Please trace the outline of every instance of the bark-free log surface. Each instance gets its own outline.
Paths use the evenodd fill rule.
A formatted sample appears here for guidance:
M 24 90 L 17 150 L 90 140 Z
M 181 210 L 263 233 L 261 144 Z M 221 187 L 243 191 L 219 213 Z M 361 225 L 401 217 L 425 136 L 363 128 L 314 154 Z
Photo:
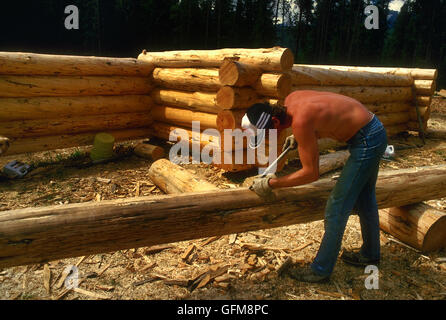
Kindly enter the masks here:
M 0 268 L 28 264 L 36 264 L 59 259 L 114 251 L 119 250 L 228 234 L 271 228 L 323 219 L 325 204 L 336 181 L 329 179 L 324 179 L 308 185 L 273 191 L 277 199 L 269 204 L 247 188 L 231 189 L 199 193 L 159 196 L 63 205 L 48 207 L 19 209 L 0 213 Z M 411 204 L 431 199 L 446 197 L 446 166 L 429 167 L 381 172 L 377 181 L 376 192 L 377 202 L 380 209 Z
M 150 112 L 153 103 L 151 97 L 146 95 L 125 95 L 121 96 L 96 96 L 74 97 L 46 97 L 24 98 L 0 98 L 0 122 L 4 121 L 27 120 L 85 116 L 123 113 L 146 112 Z
M 222 110 L 217 104 L 217 93 L 201 92 L 193 92 L 173 90 L 159 89 L 153 90 L 151 95 L 155 102 L 161 105 L 166 105 L 176 107 L 185 108 L 194 111 L 204 112 L 217 114 L 218 112 Z
M 15 139 L 11 141 L 11 146 L 7 154 L 8 155 L 46 151 L 88 145 L 93 145 L 95 135 L 101 131 L 92 132 L 77 134 L 67 134 L 51 136 Z M 107 130 L 106 132 L 112 135 L 115 139 L 115 141 L 122 141 L 142 138 L 146 138 L 150 136 L 151 129 L 147 127 L 135 128 L 119 130 Z
M 378 103 L 370 104 L 365 104 L 365 107 L 372 112 L 378 115 L 382 114 L 400 112 L 408 112 L 412 107 L 412 106 L 410 102 L 398 102 L 382 103 L 376 102 Z
M 251 65 L 244 64 L 236 61 L 229 60 L 225 60 L 222 64 L 219 70 L 219 78 L 222 85 L 234 86 L 238 87 L 249 86 L 254 85 L 258 80 L 263 72 L 261 68 Z
M 381 229 L 399 239 L 409 245 L 425 253 L 427 253 L 446 248 L 446 213 L 438 210 L 424 203 L 419 203 L 401 207 L 396 207 L 380 210 L 380 225 Z
M 207 91 L 214 92 L 218 91 L 221 86 L 219 79 L 218 69 L 214 68 L 155 68 L 153 72 L 153 82 L 159 86 L 166 88 L 190 91 Z
M 379 119 L 385 127 L 389 127 L 389 126 L 407 123 L 410 119 L 409 113 L 407 112 L 398 112 L 394 113 L 389 113 L 377 115 Z
M 194 175 L 186 169 L 178 165 L 171 162 L 167 159 L 160 159 L 152 164 L 148 172 L 149 177 L 152 181 L 156 185 L 167 194 L 176 194 L 207 191 L 214 190 L 218 190 L 218 188 L 212 184 Z
M 414 83 L 415 93 L 418 95 L 422 95 L 429 96 L 433 95 L 436 89 L 436 82 L 433 80 L 415 80 Z
M 259 96 L 255 90 L 249 87 L 243 88 L 232 87 L 228 86 L 224 86 L 218 91 L 216 99 L 218 106 L 223 109 L 236 109 L 249 108 L 253 104 L 259 101 Z
M 165 153 L 163 148 L 161 147 L 146 143 L 139 143 L 134 149 L 134 153 L 140 157 L 151 160 L 155 161 L 160 159 L 164 157 Z
M 225 129 L 232 129 L 241 128 L 241 122 L 243 117 L 246 113 L 246 109 L 238 109 L 234 110 L 224 110 L 218 113 L 217 118 L 217 128 L 219 131 L 223 131 Z
M 217 128 L 217 115 L 208 113 L 192 111 L 190 110 L 165 106 L 154 106 L 152 109 L 153 120 L 171 124 L 172 125 L 177 125 L 188 128 L 192 128 L 192 121 L 199 121 L 201 129 L 213 128 Z
M 86 96 L 109 95 L 123 95 L 148 94 L 151 90 L 152 86 L 148 77 L 132 77 L 112 76 L 108 77 L 100 76 L 6 76 L 0 76 L 0 97 L 37 97 L 60 96 Z
M 14 52 L 0 52 L 0 74 L 31 75 L 53 75 L 58 76 L 65 75 L 88 76 L 106 75 L 133 76 L 148 76 L 154 68 L 152 64 L 132 58 L 119 58 L 97 57 L 80 56 L 58 55 L 41 54 Z
M 365 104 L 381 102 L 411 101 L 413 97 L 412 87 L 370 87 L 338 86 L 293 86 L 291 91 L 300 90 L 307 90 L 324 91 L 336 93 L 351 97 Z
M 280 98 L 285 98 L 291 91 L 291 76 L 287 73 L 276 74 L 270 73 L 263 73 L 259 79 L 253 86 L 256 91 L 260 95 L 269 97 Z
M 127 113 L 117 114 L 97 115 L 85 117 L 72 117 L 53 119 L 46 119 L 34 120 L 18 121 L 0 122 L 0 133 L 12 138 L 23 138 L 45 136 L 52 136 L 62 134 L 69 134 L 108 130 L 125 129 L 138 128 L 150 126 L 153 121 L 150 112 L 142 112 L 138 113 Z
M 266 71 L 286 71 L 292 68 L 294 61 L 293 53 L 290 49 L 277 47 L 262 49 L 237 49 L 199 50 L 176 51 L 156 52 L 150 52 L 144 51 L 138 56 L 138 60 L 143 60 L 152 63 L 157 66 L 166 67 L 173 67 L 177 68 L 184 67 L 220 67 L 225 58 L 235 59 L 242 63 L 254 65 Z

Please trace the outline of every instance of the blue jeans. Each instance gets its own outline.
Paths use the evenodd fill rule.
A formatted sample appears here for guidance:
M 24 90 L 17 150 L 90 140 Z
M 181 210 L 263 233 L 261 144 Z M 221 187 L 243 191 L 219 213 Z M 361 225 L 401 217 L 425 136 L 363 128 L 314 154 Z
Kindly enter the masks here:
M 348 142 L 350 155 L 327 202 L 325 213 L 325 232 L 317 255 L 311 266 L 312 270 L 319 275 L 327 276 L 332 273 L 340 250 L 344 231 L 351 212 L 354 208 L 359 215 L 363 242 L 361 249 L 361 254 L 370 259 L 380 259 L 380 251 L 379 217 L 375 189 L 380 160 L 387 146 L 387 138 L 385 128 L 375 115 L 372 120 L 355 134 Z

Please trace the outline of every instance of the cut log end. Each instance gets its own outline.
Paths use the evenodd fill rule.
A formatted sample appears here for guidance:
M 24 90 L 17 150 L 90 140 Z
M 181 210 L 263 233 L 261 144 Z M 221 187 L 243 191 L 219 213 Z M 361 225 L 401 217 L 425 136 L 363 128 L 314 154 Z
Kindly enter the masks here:
M 292 69 L 294 62 L 294 56 L 291 50 L 287 48 L 284 51 L 280 60 L 282 71 L 288 71 Z
M 139 156 L 140 157 L 148 159 L 155 161 L 160 159 L 164 157 L 165 154 L 164 149 L 158 146 L 153 145 L 144 143 L 141 143 L 136 146 L 134 150 L 135 154 Z

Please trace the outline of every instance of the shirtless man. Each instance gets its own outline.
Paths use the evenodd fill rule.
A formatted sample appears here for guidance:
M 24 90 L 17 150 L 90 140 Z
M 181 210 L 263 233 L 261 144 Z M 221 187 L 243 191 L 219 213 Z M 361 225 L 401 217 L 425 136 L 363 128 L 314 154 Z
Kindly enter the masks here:
M 284 149 L 291 144 L 298 148 L 302 168 L 294 173 L 278 178 L 274 175 L 256 179 L 251 187 L 259 196 L 267 198 L 271 195 L 273 189 L 303 185 L 316 181 L 319 177 L 319 154 L 317 142 L 319 138 L 331 138 L 348 144 L 350 155 L 327 202 L 325 213 L 325 232 L 317 255 L 311 265 L 304 268 L 295 267 L 290 269 L 290 276 L 300 281 L 313 282 L 321 282 L 328 281 L 336 263 L 347 221 L 352 210 L 357 209 L 360 219 L 363 242 L 360 252 L 344 252 L 341 258 L 348 263 L 359 266 L 365 266 L 379 263 L 380 254 L 378 209 L 375 194 L 375 187 L 381 158 L 387 146 L 387 138 L 383 126 L 376 116 L 371 113 L 359 102 L 351 98 L 334 93 L 302 90 L 291 93 L 285 100 L 285 108 L 273 108 L 264 104 L 254 104 L 247 112 L 243 120 L 244 127 L 259 129 L 278 129 L 278 131 L 291 127 L 294 134 L 286 139 Z

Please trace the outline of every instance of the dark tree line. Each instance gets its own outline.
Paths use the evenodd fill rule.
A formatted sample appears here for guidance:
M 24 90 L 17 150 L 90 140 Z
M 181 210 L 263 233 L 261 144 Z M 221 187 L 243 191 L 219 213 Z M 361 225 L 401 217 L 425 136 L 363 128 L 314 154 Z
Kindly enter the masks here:
M 304 63 L 358 65 L 374 65 L 435 67 L 440 69 L 440 82 L 446 86 L 446 61 L 446 0 L 407 0 L 398 15 L 389 9 L 390 0 L 34 0 L 3 1 L 0 10 L 0 50 L 111 56 L 135 56 L 144 49 L 151 50 L 209 49 L 229 47 L 255 48 L 279 45 L 291 48 L 295 54 L 297 62 Z M 64 26 L 65 15 L 64 10 L 67 5 L 76 5 L 80 11 L 80 30 L 66 30 Z M 367 30 L 364 25 L 366 17 L 364 10 L 369 3 L 379 7 L 379 30 Z

